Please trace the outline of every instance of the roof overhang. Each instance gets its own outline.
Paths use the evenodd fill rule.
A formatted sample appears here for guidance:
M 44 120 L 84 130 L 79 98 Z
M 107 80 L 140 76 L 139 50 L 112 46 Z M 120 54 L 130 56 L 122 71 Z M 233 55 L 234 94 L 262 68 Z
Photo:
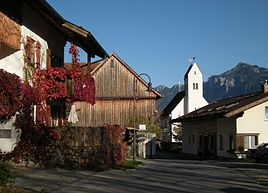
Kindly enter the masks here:
M 82 27 L 74 24 L 66 20 L 59 14 L 57 12 L 46 0 L 37 0 L 33 1 L 29 0 L 25 0 L 39 11 L 40 15 L 41 14 L 48 20 L 61 32 L 62 32 L 67 41 L 69 41 L 80 47 L 91 57 L 97 56 L 101 58 L 104 58 L 108 56 L 107 52 L 102 47 L 91 33 Z
M 89 57 L 94 57 L 95 55 L 101 58 L 105 58 L 109 56 L 108 55 L 107 53 L 90 32 L 81 27 L 74 24 L 70 22 L 65 20 L 62 24 L 63 30 L 67 34 L 69 41 L 80 47 L 86 52 L 91 56 Z

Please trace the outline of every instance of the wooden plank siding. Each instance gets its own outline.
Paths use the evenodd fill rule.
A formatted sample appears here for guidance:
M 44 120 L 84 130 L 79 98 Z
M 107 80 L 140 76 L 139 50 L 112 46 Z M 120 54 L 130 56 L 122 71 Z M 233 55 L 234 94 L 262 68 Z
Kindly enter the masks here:
M 20 25 L 1 12 L 0 13 L 0 60 L 12 54 L 20 49 L 21 33 Z
M 105 124 L 118 124 L 125 127 L 128 126 L 132 127 L 129 118 L 133 116 L 134 100 L 128 99 L 122 100 L 97 100 L 95 105 L 91 105 L 85 102 L 75 102 L 75 104 L 79 121 L 76 125 L 79 126 L 102 126 Z M 136 100 L 136 116 L 147 117 L 152 116 L 155 110 L 155 100 Z
M 79 121 L 76 125 L 79 126 L 101 126 L 105 124 L 118 124 L 124 127 L 131 126 L 128 118 L 133 117 L 134 100 L 134 93 L 136 98 L 136 117 L 144 117 L 148 118 L 153 115 L 156 109 L 156 100 L 160 96 L 155 92 L 146 92 L 147 88 L 146 81 L 142 80 L 136 73 L 119 58 L 115 54 L 111 54 L 111 56 L 101 62 L 91 70 L 91 74 L 95 80 L 96 84 L 96 105 L 91 105 L 85 102 L 75 102 Z M 136 91 L 134 92 L 134 88 L 136 85 Z M 87 69 L 87 66 L 83 67 Z
M 0 44 L 3 43 L 14 49 L 19 50 L 20 48 L 21 33 L 20 29 L 20 25 L 1 12 L 0 13 Z

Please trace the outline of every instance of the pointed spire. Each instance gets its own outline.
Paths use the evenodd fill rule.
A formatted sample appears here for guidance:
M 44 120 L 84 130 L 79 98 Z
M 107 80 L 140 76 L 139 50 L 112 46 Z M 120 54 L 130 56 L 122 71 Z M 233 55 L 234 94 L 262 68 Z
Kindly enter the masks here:
M 190 65 L 194 64 L 195 63 L 196 57 L 194 55 L 193 57 L 189 59 Z

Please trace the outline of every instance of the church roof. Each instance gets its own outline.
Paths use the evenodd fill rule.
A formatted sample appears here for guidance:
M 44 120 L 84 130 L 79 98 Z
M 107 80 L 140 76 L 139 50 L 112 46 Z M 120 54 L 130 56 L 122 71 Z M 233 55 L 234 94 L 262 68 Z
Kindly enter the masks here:
M 185 96 L 185 91 L 180 91 L 182 92 L 178 92 L 175 96 L 164 109 L 161 114 L 161 116 L 168 116 L 172 111 L 179 103 Z
M 184 80 L 185 79 L 187 78 L 190 71 L 193 66 L 193 64 L 191 64 L 186 72 L 184 76 Z
M 196 110 L 178 118 L 170 121 L 173 122 L 180 122 L 183 120 L 194 120 L 199 119 L 199 120 L 203 119 L 225 117 L 225 118 L 229 118 L 234 116 L 239 115 L 245 111 L 264 102 L 268 101 L 268 93 L 258 92 L 254 93 L 252 93 L 226 99 L 217 101 L 213 103 Z

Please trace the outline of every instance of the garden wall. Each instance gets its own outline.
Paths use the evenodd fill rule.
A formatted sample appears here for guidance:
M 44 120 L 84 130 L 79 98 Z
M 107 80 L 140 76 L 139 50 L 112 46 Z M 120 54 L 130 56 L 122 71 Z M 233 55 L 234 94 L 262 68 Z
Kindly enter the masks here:
M 38 154 L 43 157 L 40 161 L 43 165 L 51 167 L 59 167 L 81 169 L 101 169 L 108 168 L 120 163 L 126 159 L 126 146 L 123 141 L 123 137 L 124 129 L 117 125 L 112 126 L 105 126 L 96 128 L 88 127 L 61 127 L 55 128 L 50 132 L 51 138 L 50 142 L 47 147 L 44 148 L 45 151 L 36 152 L 34 153 Z M 40 147 L 36 147 L 40 150 L 43 149 Z

